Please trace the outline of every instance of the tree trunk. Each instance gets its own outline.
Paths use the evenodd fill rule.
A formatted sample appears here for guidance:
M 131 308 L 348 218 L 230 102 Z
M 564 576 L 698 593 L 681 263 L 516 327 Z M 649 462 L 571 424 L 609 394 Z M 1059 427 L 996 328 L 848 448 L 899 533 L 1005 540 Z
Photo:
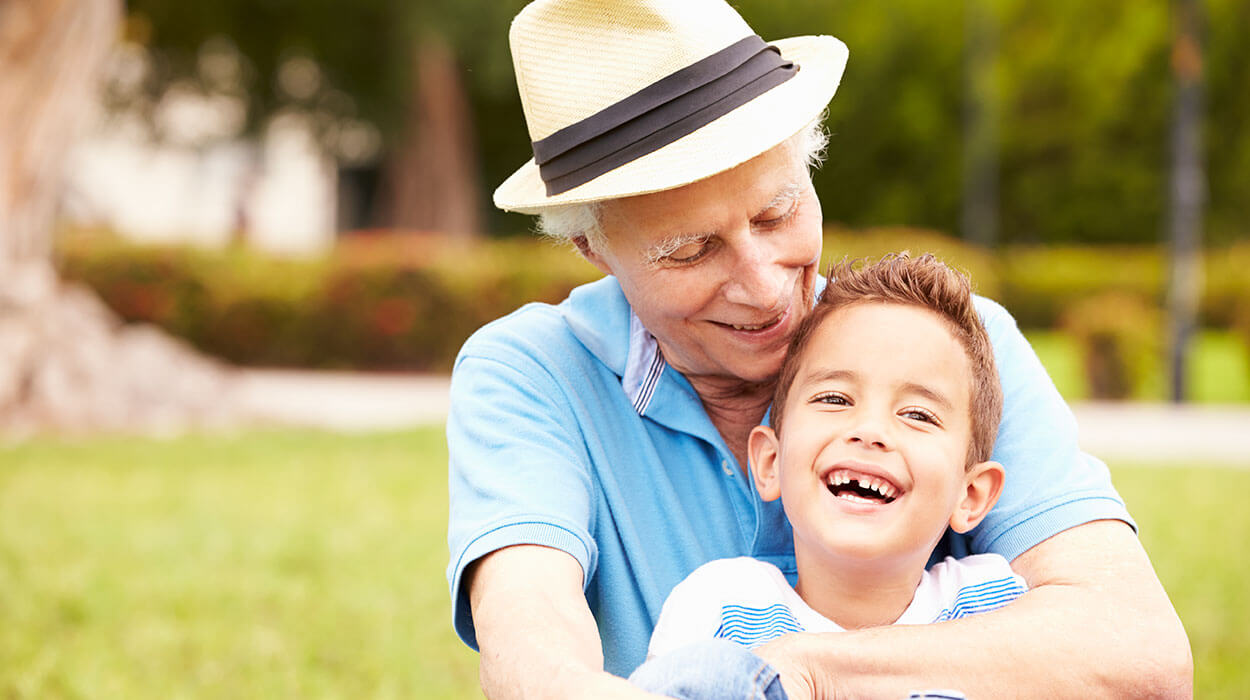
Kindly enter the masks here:
M 415 50 L 415 81 L 404 140 L 391 162 L 387 191 L 391 225 L 403 229 L 444 232 L 461 237 L 473 237 L 481 232 L 480 186 L 470 104 L 454 56 L 440 39 L 430 35 Z
M 3 0 L 0 4 L 0 362 L 0 431 L 14 431 L 170 428 L 227 416 L 227 374 L 215 363 L 203 359 L 153 329 L 125 327 L 88 289 L 60 282 L 52 266 L 52 239 L 65 159 L 74 136 L 92 107 L 98 71 L 117 36 L 121 10 L 119 0 Z
M 1206 181 L 1202 156 L 1201 127 L 1203 119 L 1203 76 L 1201 31 L 1202 3 L 1195 0 L 1179 0 L 1175 5 L 1172 62 L 1175 92 L 1171 141 L 1169 287 L 1168 291 L 1170 400 L 1178 404 L 1187 399 L 1188 347 L 1196 328 L 1202 285 L 1201 240 Z

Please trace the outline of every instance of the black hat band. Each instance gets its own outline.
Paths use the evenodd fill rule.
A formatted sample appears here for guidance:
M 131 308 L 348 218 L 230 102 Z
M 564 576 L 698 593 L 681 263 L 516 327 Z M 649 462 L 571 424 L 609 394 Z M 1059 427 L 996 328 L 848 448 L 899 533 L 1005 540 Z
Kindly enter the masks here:
M 752 35 L 665 77 L 612 105 L 533 144 L 534 156 L 549 196 L 560 194 L 682 138 L 791 78 L 799 71 L 798 66 L 781 58 L 779 49 Z

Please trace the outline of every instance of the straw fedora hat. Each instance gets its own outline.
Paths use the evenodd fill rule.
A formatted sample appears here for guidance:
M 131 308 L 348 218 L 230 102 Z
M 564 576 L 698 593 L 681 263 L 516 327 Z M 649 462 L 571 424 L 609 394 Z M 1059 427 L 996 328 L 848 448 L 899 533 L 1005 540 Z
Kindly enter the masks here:
M 496 189 L 493 202 L 501 209 L 535 214 L 554 206 L 599 201 L 675 188 L 728 170 L 778 145 L 816 118 L 834 95 L 849 55 L 844 43 L 830 36 L 802 36 L 765 43 L 728 4 L 720 0 L 536 0 L 519 13 L 511 26 L 510 41 L 518 87 L 535 156 Z

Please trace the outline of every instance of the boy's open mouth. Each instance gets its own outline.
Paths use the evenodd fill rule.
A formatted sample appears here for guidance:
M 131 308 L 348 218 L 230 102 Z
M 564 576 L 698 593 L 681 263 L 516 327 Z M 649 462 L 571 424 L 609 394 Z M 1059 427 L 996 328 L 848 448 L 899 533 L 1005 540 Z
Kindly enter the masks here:
M 844 469 L 834 469 L 826 478 L 827 489 L 836 497 L 858 503 L 882 505 L 892 503 L 902 491 L 887 479 Z

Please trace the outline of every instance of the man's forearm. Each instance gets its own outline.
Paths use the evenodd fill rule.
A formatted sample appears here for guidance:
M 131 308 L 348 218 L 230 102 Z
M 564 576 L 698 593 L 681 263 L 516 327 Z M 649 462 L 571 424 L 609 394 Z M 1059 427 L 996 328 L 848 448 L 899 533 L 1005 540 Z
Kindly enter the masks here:
M 604 672 L 601 644 L 595 622 L 585 602 L 580 585 L 582 573 L 575 559 L 562 552 L 538 546 L 511 547 L 491 554 L 475 567 L 470 585 L 472 611 L 481 654 L 480 675 L 483 692 L 492 700 L 543 698 L 614 698 L 640 700 L 651 697 L 628 684 L 625 680 Z
M 795 635 L 762 649 L 762 654 L 785 673 L 806 674 L 818 697 L 905 697 L 909 691 L 930 688 L 960 689 L 970 698 L 1027 697 L 1190 697 L 1192 693 L 1192 662 L 1183 628 L 1130 529 L 1120 523 L 1107 521 L 1074 528 L 1035 547 L 1012 563 L 1030 584 L 1031 591 L 1001 610 L 937 625 L 884 627 L 829 635 Z

